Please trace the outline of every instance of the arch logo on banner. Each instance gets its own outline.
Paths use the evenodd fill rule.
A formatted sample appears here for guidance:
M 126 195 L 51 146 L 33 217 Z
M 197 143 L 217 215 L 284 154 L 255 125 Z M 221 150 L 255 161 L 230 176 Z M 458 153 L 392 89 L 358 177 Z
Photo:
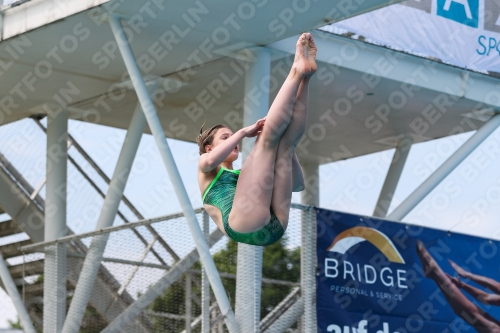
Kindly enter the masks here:
M 344 254 L 354 246 L 364 241 L 367 241 L 374 245 L 380 252 L 384 254 L 387 259 L 392 262 L 404 264 L 404 260 L 392 241 L 384 234 L 376 229 L 365 227 L 353 227 L 339 234 L 334 240 L 327 250 Z

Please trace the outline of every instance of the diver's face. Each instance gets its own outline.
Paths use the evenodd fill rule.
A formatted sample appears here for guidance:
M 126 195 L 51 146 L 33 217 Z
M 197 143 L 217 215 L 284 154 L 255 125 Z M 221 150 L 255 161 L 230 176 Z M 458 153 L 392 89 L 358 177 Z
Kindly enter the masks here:
M 214 135 L 214 139 L 213 140 L 212 145 L 207 145 L 207 152 L 209 152 L 216 147 L 233 135 L 233 133 L 230 129 L 226 128 L 219 128 Z M 237 145 L 236 145 L 226 160 L 229 159 L 232 161 L 236 160 L 238 157 L 239 150 L 239 146 Z

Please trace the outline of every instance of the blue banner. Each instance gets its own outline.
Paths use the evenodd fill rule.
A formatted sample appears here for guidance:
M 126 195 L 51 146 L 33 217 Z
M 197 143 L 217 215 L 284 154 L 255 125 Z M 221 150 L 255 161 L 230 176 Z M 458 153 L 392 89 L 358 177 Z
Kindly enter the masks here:
M 409 333 L 500 332 L 500 242 L 486 239 L 361 216 L 317 209 L 317 308 L 318 332 L 351 333 Z

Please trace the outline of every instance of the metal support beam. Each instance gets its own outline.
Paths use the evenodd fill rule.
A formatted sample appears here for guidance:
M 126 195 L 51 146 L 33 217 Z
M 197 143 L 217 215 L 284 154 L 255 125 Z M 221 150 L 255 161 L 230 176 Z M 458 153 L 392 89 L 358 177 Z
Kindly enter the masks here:
M 390 214 L 387 217 L 387 219 L 398 221 L 402 220 L 410 211 L 414 208 L 443 180 L 471 153 L 494 131 L 497 129 L 500 124 L 500 114 L 498 114 L 493 117 L 485 124 L 473 135 L 451 156 L 412 193 Z
M 297 287 L 292 289 L 292 291 L 275 307 L 274 307 L 272 311 L 267 314 L 265 318 L 261 321 L 260 325 L 260 329 L 262 333 L 267 331 L 267 329 L 271 327 L 282 315 L 300 299 L 300 289 L 301 288 Z
M 172 269 L 167 272 L 138 299 L 110 323 L 101 333 L 122 332 L 122 327 L 123 328 L 139 314 L 160 295 L 185 273 L 191 268 L 194 263 L 200 259 L 199 251 L 195 249 L 175 265 Z M 223 234 L 218 228 L 210 235 L 210 247 L 222 238 Z
M 305 185 L 305 189 L 301 193 L 301 204 L 305 206 L 314 206 L 319 207 L 319 202 L 320 197 L 319 195 L 320 191 L 319 186 L 320 182 L 319 173 L 319 164 L 312 162 L 301 162 Z
M 21 233 L 23 232 L 23 231 L 14 220 L 8 220 L 7 221 L 1 222 L 0 225 L 0 237 L 4 237 L 10 235 Z
M 124 292 L 126 288 L 133 278 L 137 271 L 138 271 L 139 267 L 140 266 L 136 265 L 125 280 L 125 281 L 121 286 L 117 293 L 119 295 L 120 295 Z M 158 238 L 154 237 L 152 239 L 146 247 L 138 261 L 141 263 L 143 262 L 152 248 L 152 247 L 157 239 Z
M 45 218 L 44 241 L 50 241 L 67 235 L 66 216 L 67 157 L 68 112 L 62 108 L 58 113 L 47 117 L 47 151 L 46 184 Z M 56 244 L 45 248 L 44 277 L 44 310 L 43 331 L 48 332 L 60 332 L 63 326 L 66 310 L 66 244 Z
M 94 169 L 109 186 L 110 180 L 104 173 L 76 141 L 72 137 L 68 132 L 68 147 L 73 146 L 83 157 Z M 105 194 L 94 181 L 68 153 L 68 159 L 73 165 L 89 183 L 97 192 L 102 198 L 105 198 Z M 152 233 L 154 237 L 157 237 L 164 247 L 174 258 L 177 262 L 179 259 L 173 251 L 161 238 L 151 226 L 147 225 L 148 230 Z M 123 195 L 122 200 L 140 220 L 143 220 L 144 218 L 127 199 L 125 195 Z M 131 229 L 133 233 L 137 236 L 142 243 L 147 246 L 148 242 L 137 230 Z M 160 262 L 161 264 L 166 265 L 166 263 L 154 248 L 150 250 Z M 117 215 L 126 223 L 131 222 L 118 210 Z M 46 133 L 46 128 L 42 125 L 38 119 L 33 118 L 36 124 Z M 41 188 L 45 183 L 45 179 L 33 193 L 31 197 L 36 193 L 38 193 Z
M 201 288 L 202 298 L 202 306 L 201 325 L 202 323 L 201 333 L 210 333 L 210 285 L 208 279 L 207 274 L 204 268 L 202 270 L 202 284 Z M 207 212 L 203 210 L 203 233 L 207 243 L 209 239 L 209 216 Z
M 261 290 L 263 247 L 250 245 L 239 243 L 237 257 L 236 302 L 236 319 L 240 326 L 242 332 L 259 332 L 260 314 Z M 271 54 L 269 50 L 264 48 L 257 48 L 249 51 L 253 56 L 252 62 L 247 61 L 248 66 L 245 74 L 244 113 L 243 126 L 248 126 L 255 123 L 257 120 L 266 116 L 269 109 L 269 92 L 262 92 L 260 86 L 261 80 L 270 75 L 271 58 Z M 245 138 L 243 141 L 242 153 L 243 151 L 243 162 L 253 149 L 255 139 Z M 253 93 L 257 89 L 259 94 Z
M 405 135 L 399 142 L 397 146 L 390 166 L 382 188 L 374 210 L 373 216 L 385 218 L 391 203 L 399 181 L 413 142 L 411 137 Z
M 58 243 L 58 240 L 64 239 L 69 250 L 83 254 L 87 253 L 87 247 L 79 240 L 85 236 L 66 236 L 50 242 L 43 242 L 44 236 L 44 214 L 40 207 L 45 207 L 45 202 L 41 197 L 36 205 L 28 196 L 34 189 L 28 190 L 26 185 L 20 185 L 25 181 L 18 181 L 20 176 L 12 166 L 0 161 L 0 188 L 10 189 L 10 191 L 0 191 L 0 204 L 29 236 L 32 239 L 6 245 L 0 248 L 0 252 L 5 258 L 22 255 L 22 253 L 33 253 L 33 249 L 20 250 L 20 247 L 28 245 L 32 241 L 40 242 L 36 248 L 40 249 Z M 126 291 L 121 297 L 116 298 L 116 290 L 120 287 L 118 283 L 105 267 L 101 265 L 96 283 L 92 291 L 90 303 L 107 321 L 111 321 L 134 300 Z M 72 285 L 76 285 L 81 269 L 81 264 L 74 265 L 74 261 L 68 259 L 67 281 Z M 141 316 L 140 320 L 136 321 L 130 331 L 140 332 L 149 330 L 150 324 L 145 316 Z M 182 216 L 182 214 L 173 214 L 168 216 L 137 222 L 135 226 L 144 225 L 173 218 Z M 26 295 L 30 294 L 29 290 L 38 289 L 37 295 L 42 295 L 43 289 L 43 284 L 27 286 Z M 122 230 L 132 227 L 129 225 L 111 227 L 112 230 Z M 34 321 L 39 317 L 30 311 L 30 316 Z M 42 319 L 35 323 L 42 326 Z M 102 234 L 99 230 L 91 235 Z M 68 234 L 73 234 L 69 228 Z M 8 171 L 3 168 L 7 165 Z M 71 239 L 71 243 L 66 242 Z M 30 297 L 35 296 L 33 293 Z
M 104 257 L 103 256 L 102 261 L 103 262 L 110 262 L 139 267 L 146 267 L 160 269 L 164 270 L 168 270 L 172 267 L 171 266 L 159 264 L 147 263 L 136 261 L 127 260 L 114 258 Z M 70 258 L 78 258 L 83 260 L 86 256 L 83 254 L 81 254 L 73 252 L 68 252 L 67 255 Z M 119 295 L 122 295 L 125 293 L 126 289 L 124 289 L 120 294 L 116 293 Z
M 191 328 L 192 314 L 192 276 L 189 270 L 186 274 L 185 289 L 185 327 L 186 333 L 190 333 L 192 332 Z
M 361 73 L 369 73 L 378 66 L 379 59 L 398 59 L 392 70 L 376 73 L 380 77 L 402 83 L 408 84 L 408 79 L 416 70 L 420 70 L 428 60 L 408 54 L 383 48 L 360 41 L 317 30 L 312 32 L 317 48 L 322 51 L 317 54 L 316 60 L 333 66 L 355 71 Z M 415 78 L 411 85 L 415 87 L 427 89 L 439 94 L 445 94 L 453 97 L 467 99 L 496 108 L 500 107 L 500 99 L 490 92 L 498 91 L 498 79 L 490 76 L 441 63 L 432 63 L 433 71 L 425 71 L 425 75 Z M 290 54 L 294 54 L 298 36 L 294 36 L 266 45 L 268 48 Z M 464 72 L 468 73 L 469 81 L 475 83 L 464 90 L 463 79 Z M 347 59 L 343 53 L 347 49 L 357 52 L 358 56 Z
M 112 225 L 116 216 L 118 209 L 139 144 L 146 125 L 146 121 L 140 105 L 138 104 L 132 118 L 116 167 L 96 226 L 96 230 L 108 227 Z M 88 251 L 74 294 L 63 330 L 64 333 L 78 332 L 89 300 L 100 265 L 107 242 L 109 234 L 94 237 Z M 151 87 L 151 94 L 157 87 Z
M 316 217 L 314 209 L 313 208 L 301 212 L 301 290 L 304 313 L 301 323 L 303 333 L 316 332 L 317 330 L 315 307 L 315 274 L 316 258 L 315 253 L 316 241 Z M 319 167 L 318 163 L 304 163 L 302 166 L 305 184 L 305 188 L 301 195 L 301 203 L 305 205 L 315 206 L 319 206 Z
M 0 167 L 5 170 L 10 174 L 12 178 L 23 191 L 30 197 L 35 197 L 31 199 L 40 209 L 44 210 L 45 203 L 43 199 L 38 195 L 32 195 L 35 191 L 29 183 L 5 157 L 5 156 L 0 153 Z M 16 218 L 9 213 L 14 220 Z M 4 210 L 8 212 L 8 211 L 4 206 Z M 42 240 L 45 235 L 42 235 Z M 15 191 L 12 188 L 11 191 Z M 18 213 L 22 215 L 22 212 Z
M 109 21 L 123 59 L 135 90 L 147 120 L 150 129 L 154 137 L 161 156 L 171 180 L 192 235 L 199 253 L 201 261 L 205 268 L 213 290 L 222 313 L 225 318 L 226 325 L 230 333 L 234 333 L 239 332 L 239 327 L 236 321 L 227 296 L 219 276 L 214 262 L 198 222 L 188 195 L 171 152 L 153 103 L 148 93 L 140 71 L 118 16 L 114 15 L 109 15 Z M 127 320 L 132 320 L 130 316 Z
M 304 301 L 301 297 L 277 320 L 264 332 L 267 333 L 283 333 L 295 323 L 304 312 Z M 317 332 L 312 328 L 309 330 L 312 332 Z
M 191 330 L 193 330 L 202 322 L 203 318 L 203 314 L 194 319 L 191 324 Z M 209 313 L 217 308 L 217 304 L 215 301 L 209 308 Z M 209 321 L 208 332 L 210 333 L 210 323 Z M 186 333 L 186 330 L 185 330 L 180 333 Z M 203 333 L 203 329 L 202 332 Z
M 47 246 L 62 242 L 67 242 L 75 240 L 79 240 L 85 238 L 123 230 L 135 228 L 142 226 L 146 227 L 151 224 L 160 222 L 165 221 L 169 221 L 174 219 L 183 217 L 183 213 L 176 213 L 145 220 L 124 224 L 109 227 L 105 228 L 95 231 L 77 234 L 72 234 L 68 236 L 62 237 L 54 241 L 37 243 L 30 245 L 22 246 L 21 251 L 31 251 Z M 196 212 L 200 212 L 203 210 L 200 208 L 194 211 Z
M 314 282 L 315 276 L 315 262 L 313 259 L 313 254 L 314 250 L 313 245 L 313 232 L 312 234 L 313 215 L 315 215 L 315 211 L 311 207 L 311 210 L 302 212 L 301 215 L 301 256 L 300 262 L 301 274 L 300 278 L 301 286 L 302 299 L 304 306 L 304 313 L 300 321 L 301 333 L 311 333 L 317 331 L 314 318 L 314 304 L 315 286 Z
M 32 323 L 29 315 L 18 292 L 15 284 L 13 279 L 9 272 L 7 264 L 0 253 L 0 277 L 4 287 L 6 291 L 10 297 L 15 307 L 23 328 L 24 332 L 31 333 L 37 333 Z
M 29 199 L 27 193 L 19 182 L 12 172 L 13 168 L 7 160 L 0 154 L 0 188 L 5 189 L 10 189 L 0 191 L 0 205 L 12 218 L 21 228 L 25 232 L 29 235 L 30 239 L 36 242 L 43 242 L 44 238 L 44 229 L 45 221 L 44 216 L 41 210 L 45 203 L 42 199 L 38 203 Z

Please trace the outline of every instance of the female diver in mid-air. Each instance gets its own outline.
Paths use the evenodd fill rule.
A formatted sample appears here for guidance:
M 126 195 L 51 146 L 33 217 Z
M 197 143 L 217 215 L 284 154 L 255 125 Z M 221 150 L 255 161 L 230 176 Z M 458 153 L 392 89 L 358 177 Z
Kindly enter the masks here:
M 292 192 L 304 190 L 304 181 L 301 168 L 295 153 L 295 148 L 304 133 L 306 125 L 309 78 L 316 72 L 316 46 L 310 33 L 303 33 L 297 42 L 295 58 L 290 72 L 272 104 L 266 117 L 234 133 L 224 125 L 220 124 L 203 131 L 203 125 L 197 140 L 200 150 L 200 157 L 198 167 L 198 179 L 200 190 L 203 195 L 203 203 L 207 212 L 223 232 L 233 240 L 244 243 L 263 246 L 271 244 L 279 240 L 287 229 Z M 238 157 L 238 143 L 245 137 L 257 137 L 254 147 L 246 159 L 241 170 L 233 170 L 232 164 Z

